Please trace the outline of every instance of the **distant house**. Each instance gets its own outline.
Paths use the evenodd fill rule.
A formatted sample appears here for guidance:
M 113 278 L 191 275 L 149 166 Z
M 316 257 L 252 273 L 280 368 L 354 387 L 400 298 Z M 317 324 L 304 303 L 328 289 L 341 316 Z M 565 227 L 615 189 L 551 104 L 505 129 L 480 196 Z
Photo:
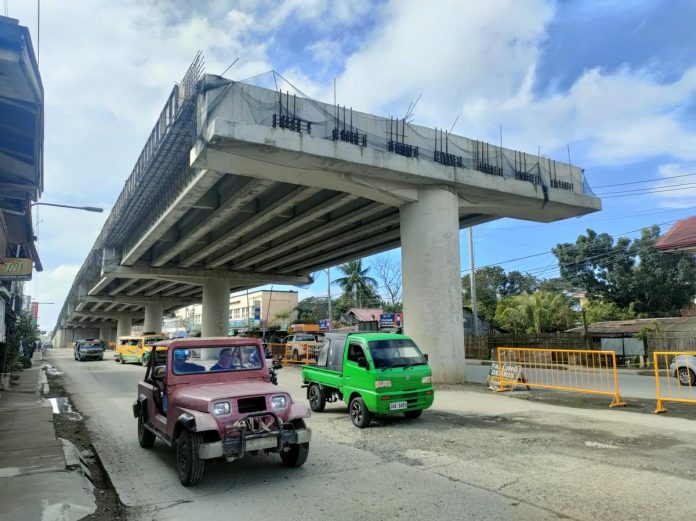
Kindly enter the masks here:
M 339 318 L 341 322 L 350 326 L 355 326 L 361 323 L 372 322 L 376 322 L 379 324 L 381 314 L 383 312 L 381 308 L 351 308 Z
M 473 311 L 470 307 L 464 306 L 463 308 L 464 330 L 464 334 L 468 336 L 476 334 L 475 333 Z M 501 332 L 495 328 L 487 321 L 478 316 L 477 315 L 478 323 L 478 334 L 480 335 Z
M 669 317 L 667 318 L 652 318 L 597 322 L 588 326 L 587 335 L 593 340 L 593 345 L 598 345 L 602 350 L 614 350 L 619 357 L 635 357 L 641 355 L 646 355 L 646 347 L 642 339 L 636 338 L 636 334 L 646 327 L 666 333 L 692 333 L 696 336 L 696 317 Z M 567 330 L 568 333 L 584 333 L 584 327 L 581 326 Z

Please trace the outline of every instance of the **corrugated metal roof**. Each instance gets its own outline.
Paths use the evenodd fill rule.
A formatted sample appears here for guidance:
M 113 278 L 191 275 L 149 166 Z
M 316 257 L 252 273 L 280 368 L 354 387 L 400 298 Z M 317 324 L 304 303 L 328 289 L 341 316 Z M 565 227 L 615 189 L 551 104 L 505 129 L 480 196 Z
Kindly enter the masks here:
M 665 318 L 653 318 L 597 322 L 588 326 L 588 333 L 593 335 L 610 334 L 635 334 L 645 327 L 652 327 L 656 326 L 665 331 L 696 331 L 696 317 L 669 317 Z M 580 333 L 585 332 L 582 326 L 567 330 L 567 332 Z

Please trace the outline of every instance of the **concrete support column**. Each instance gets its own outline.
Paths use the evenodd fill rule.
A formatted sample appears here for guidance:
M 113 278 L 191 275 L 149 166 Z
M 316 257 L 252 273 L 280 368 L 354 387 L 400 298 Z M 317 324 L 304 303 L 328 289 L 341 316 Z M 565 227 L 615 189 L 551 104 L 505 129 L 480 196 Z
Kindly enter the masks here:
M 107 342 L 111 340 L 111 332 L 112 328 L 110 324 L 103 324 L 99 325 L 99 339 Z
M 151 332 L 160 333 L 162 329 L 163 313 L 163 307 L 161 303 L 152 303 L 145 306 L 144 326 L 143 331 L 146 332 Z
M 229 313 L 230 283 L 228 279 L 208 279 L 203 285 L 202 308 L 202 314 L 201 337 L 207 337 L 228 336 L 229 332 Z
M 442 189 L 419 189 L 419 201 L 400 208 L 402 256 L 404 323 L 406 333 L 413 338 L 423 352 L 428 353 L 434 381 L 441 383 L 460 383 L 465 381 L 465 365 L 462 298 L 462 291 L 460 275 L 460 253 L 458 199 L 452 192 Z
M 58 328 L 54 337 L 53 342 L 54 348 L 62 348 L 64 347 L 65 335 L 65 330 L 62 328 Z
M 117 338 L 124 336 L 130 336 L 131 334 L 132 322 L 132 318 L 120 317 L 117 324 Z

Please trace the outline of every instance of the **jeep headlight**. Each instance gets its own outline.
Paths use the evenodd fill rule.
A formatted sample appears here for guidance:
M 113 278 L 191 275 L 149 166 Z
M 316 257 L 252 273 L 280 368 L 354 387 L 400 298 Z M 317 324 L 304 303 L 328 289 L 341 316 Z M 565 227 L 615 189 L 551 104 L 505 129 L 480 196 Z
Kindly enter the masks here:
M 431 384 L 432 382 L 432 377 L 430 376 L 425 376 L 423 377 L 422 378 L 422 384 Z
M 392 382 L 389 380 L 376 380 L 375 383 L 375 388 L 389 388 L 392 386 Z
M 231 409 L 230 404 L 229 402 L 218 402 L 213 404 L 213 414 L 217 416 L 229 414 Z
M 288 403 L 287 398 L 285 395 L 276 395 L 271 398 L 271 404 L 273 409 L 282 409 L 286 408 Z

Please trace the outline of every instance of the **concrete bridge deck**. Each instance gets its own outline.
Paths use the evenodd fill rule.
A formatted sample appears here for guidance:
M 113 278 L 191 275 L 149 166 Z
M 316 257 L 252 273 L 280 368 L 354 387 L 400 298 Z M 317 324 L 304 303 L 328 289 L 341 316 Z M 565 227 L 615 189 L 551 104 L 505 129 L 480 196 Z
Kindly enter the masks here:
M 183 82 L 175 88 L 107 223 L 74 283 L 56 327 L 59 344 L 70 340 L 69 328 L 92 328 L 79 334 L 110 335 L 114 319 L 123 334 L 134 321 L 144 320 L 146 330 L 160 330 L 162 314 L 193 302 L 203 302 L 203 335 L 227 334 L 229 291 L 271 283 L 306 284 L 312 271 L 401 246 L 407 332 L 423 342 L 435 308 L 452 308 L 443 358 L 458 357 L 456 344 L 462 335 L 459 248 L 459 229 L 506 216 L 548 222 L 600 210 L 601 201 L 586 189 L 581 168 L 404 122 L 354 111 L 281 92 L 204 74 L 194 65 Z

